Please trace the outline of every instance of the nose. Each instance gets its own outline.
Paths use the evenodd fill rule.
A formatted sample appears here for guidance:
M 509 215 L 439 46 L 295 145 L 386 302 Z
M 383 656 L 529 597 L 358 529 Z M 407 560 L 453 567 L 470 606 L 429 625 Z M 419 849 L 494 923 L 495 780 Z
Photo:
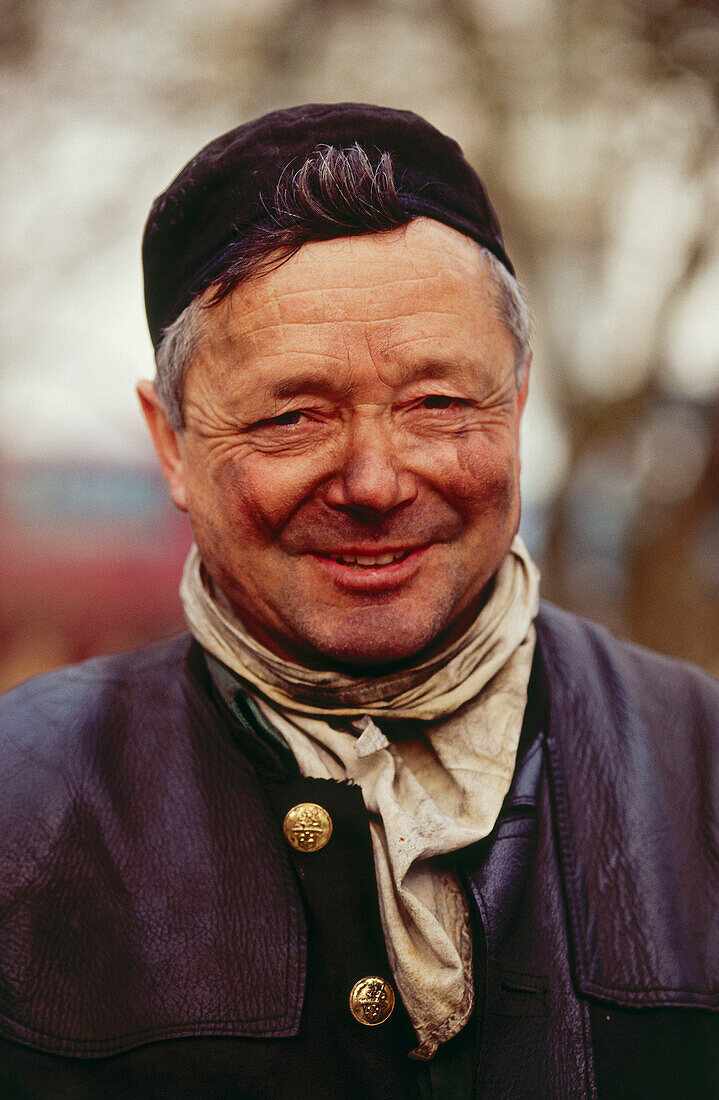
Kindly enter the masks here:
M 379 414 L 369 410 L 356 411 L 348 428 L 348 435 L 341 461 L 326 488 L 326 502 L 334 507 L 381 515 L 414 499 L 417 494 L 416 477 L 403 463 L 401 450 L 390 437 L 390 428 L 381 421 Z

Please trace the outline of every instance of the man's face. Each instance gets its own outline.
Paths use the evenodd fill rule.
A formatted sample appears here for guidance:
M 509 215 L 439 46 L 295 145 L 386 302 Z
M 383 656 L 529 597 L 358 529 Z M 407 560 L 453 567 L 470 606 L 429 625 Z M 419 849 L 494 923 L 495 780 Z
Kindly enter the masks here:
M 405 659 L 466 629 L 516 532 L 519 516 L 519 421 L 527 390 L 515 387 L 513 340 L 497 316 L 495 290 L 473 241 L 435 221 L 423 217 L 396 231 L 308 244 L 282 266 L 239 287 L 229 299 L 207 310 L 205 334 L 185 381 L 185 430 L 177 435 L 171 486 L 175 502 L 188 511 L 203 562 L 248 629 L 274 652 L 311 664 L 381 665 Z

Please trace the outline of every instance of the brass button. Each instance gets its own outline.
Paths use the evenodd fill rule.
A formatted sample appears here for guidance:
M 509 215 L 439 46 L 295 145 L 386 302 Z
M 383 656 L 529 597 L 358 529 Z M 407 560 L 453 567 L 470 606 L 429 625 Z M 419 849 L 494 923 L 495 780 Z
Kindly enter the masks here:
M 360 1023 L 367 1026 L 378 1026 L 387 1020 L 393 1011 L 395 1002 L 395 994 L 390 984 L 383 979 L 375 976 L 370 976 L 359 980 L 353 987 L 349 999 L 349 1005 L 353 1016 Z
M 299 852 L 306 853 L 320 850 L 325 847 L 331 838 L 333 826 L 329 813 L 320 805 L 313 803 L 300 803 L 289 810 L 284 818 L 283 828 L 285 836 L 291 846 Z

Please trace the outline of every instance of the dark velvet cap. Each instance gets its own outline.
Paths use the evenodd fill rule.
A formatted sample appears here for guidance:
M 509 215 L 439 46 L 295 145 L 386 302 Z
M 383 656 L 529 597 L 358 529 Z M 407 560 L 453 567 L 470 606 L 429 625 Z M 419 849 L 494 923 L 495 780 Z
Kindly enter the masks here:
M 489 249 L 513 274 L 513 267 L 505 251 L 499 222 L 481 180 L 466 160 L 459 145 L 414 113 L 369 105 L 344 103 L 304 105 L 271 113 L 233 129 L 205 146 L 183 169 L 152 206 L 145 229 L 143 247 L 146 310 L 153 343 L 157 348 L 163 333 L 189 303 L 223 273 L 230 247 L 262 224 L 271 225 L 270 209 L 279 178 L 290 163 L 298 167 L 320 144 L 346 148 L 359 142 L 373 161 L 375 153 L 390 152 L 400 206 L 411 216 L 428 216 L 461 231 Z

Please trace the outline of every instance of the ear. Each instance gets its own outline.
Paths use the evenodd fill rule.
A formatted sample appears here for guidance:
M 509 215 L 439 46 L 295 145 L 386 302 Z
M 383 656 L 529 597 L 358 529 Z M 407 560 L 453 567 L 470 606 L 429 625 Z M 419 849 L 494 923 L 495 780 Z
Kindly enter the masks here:
M 187 497 L 183 451 L 181 444 L 181 433 L 171 427 L 166 414 L 161 405 L 153 384 L 148 381 L 141 381 L 136 388 L 143 414 L 148 425 L 154 446 L 164 476 L 175 504 L 180 510 L 187 511 Z
M 530 348 L 526 353 L 522 381 L 518 391 L 517 400 L 519 416 L 521 417 L 525 407 L 529 390 L 529 384 L 530 370 L 532 362 L 532 352 Z

